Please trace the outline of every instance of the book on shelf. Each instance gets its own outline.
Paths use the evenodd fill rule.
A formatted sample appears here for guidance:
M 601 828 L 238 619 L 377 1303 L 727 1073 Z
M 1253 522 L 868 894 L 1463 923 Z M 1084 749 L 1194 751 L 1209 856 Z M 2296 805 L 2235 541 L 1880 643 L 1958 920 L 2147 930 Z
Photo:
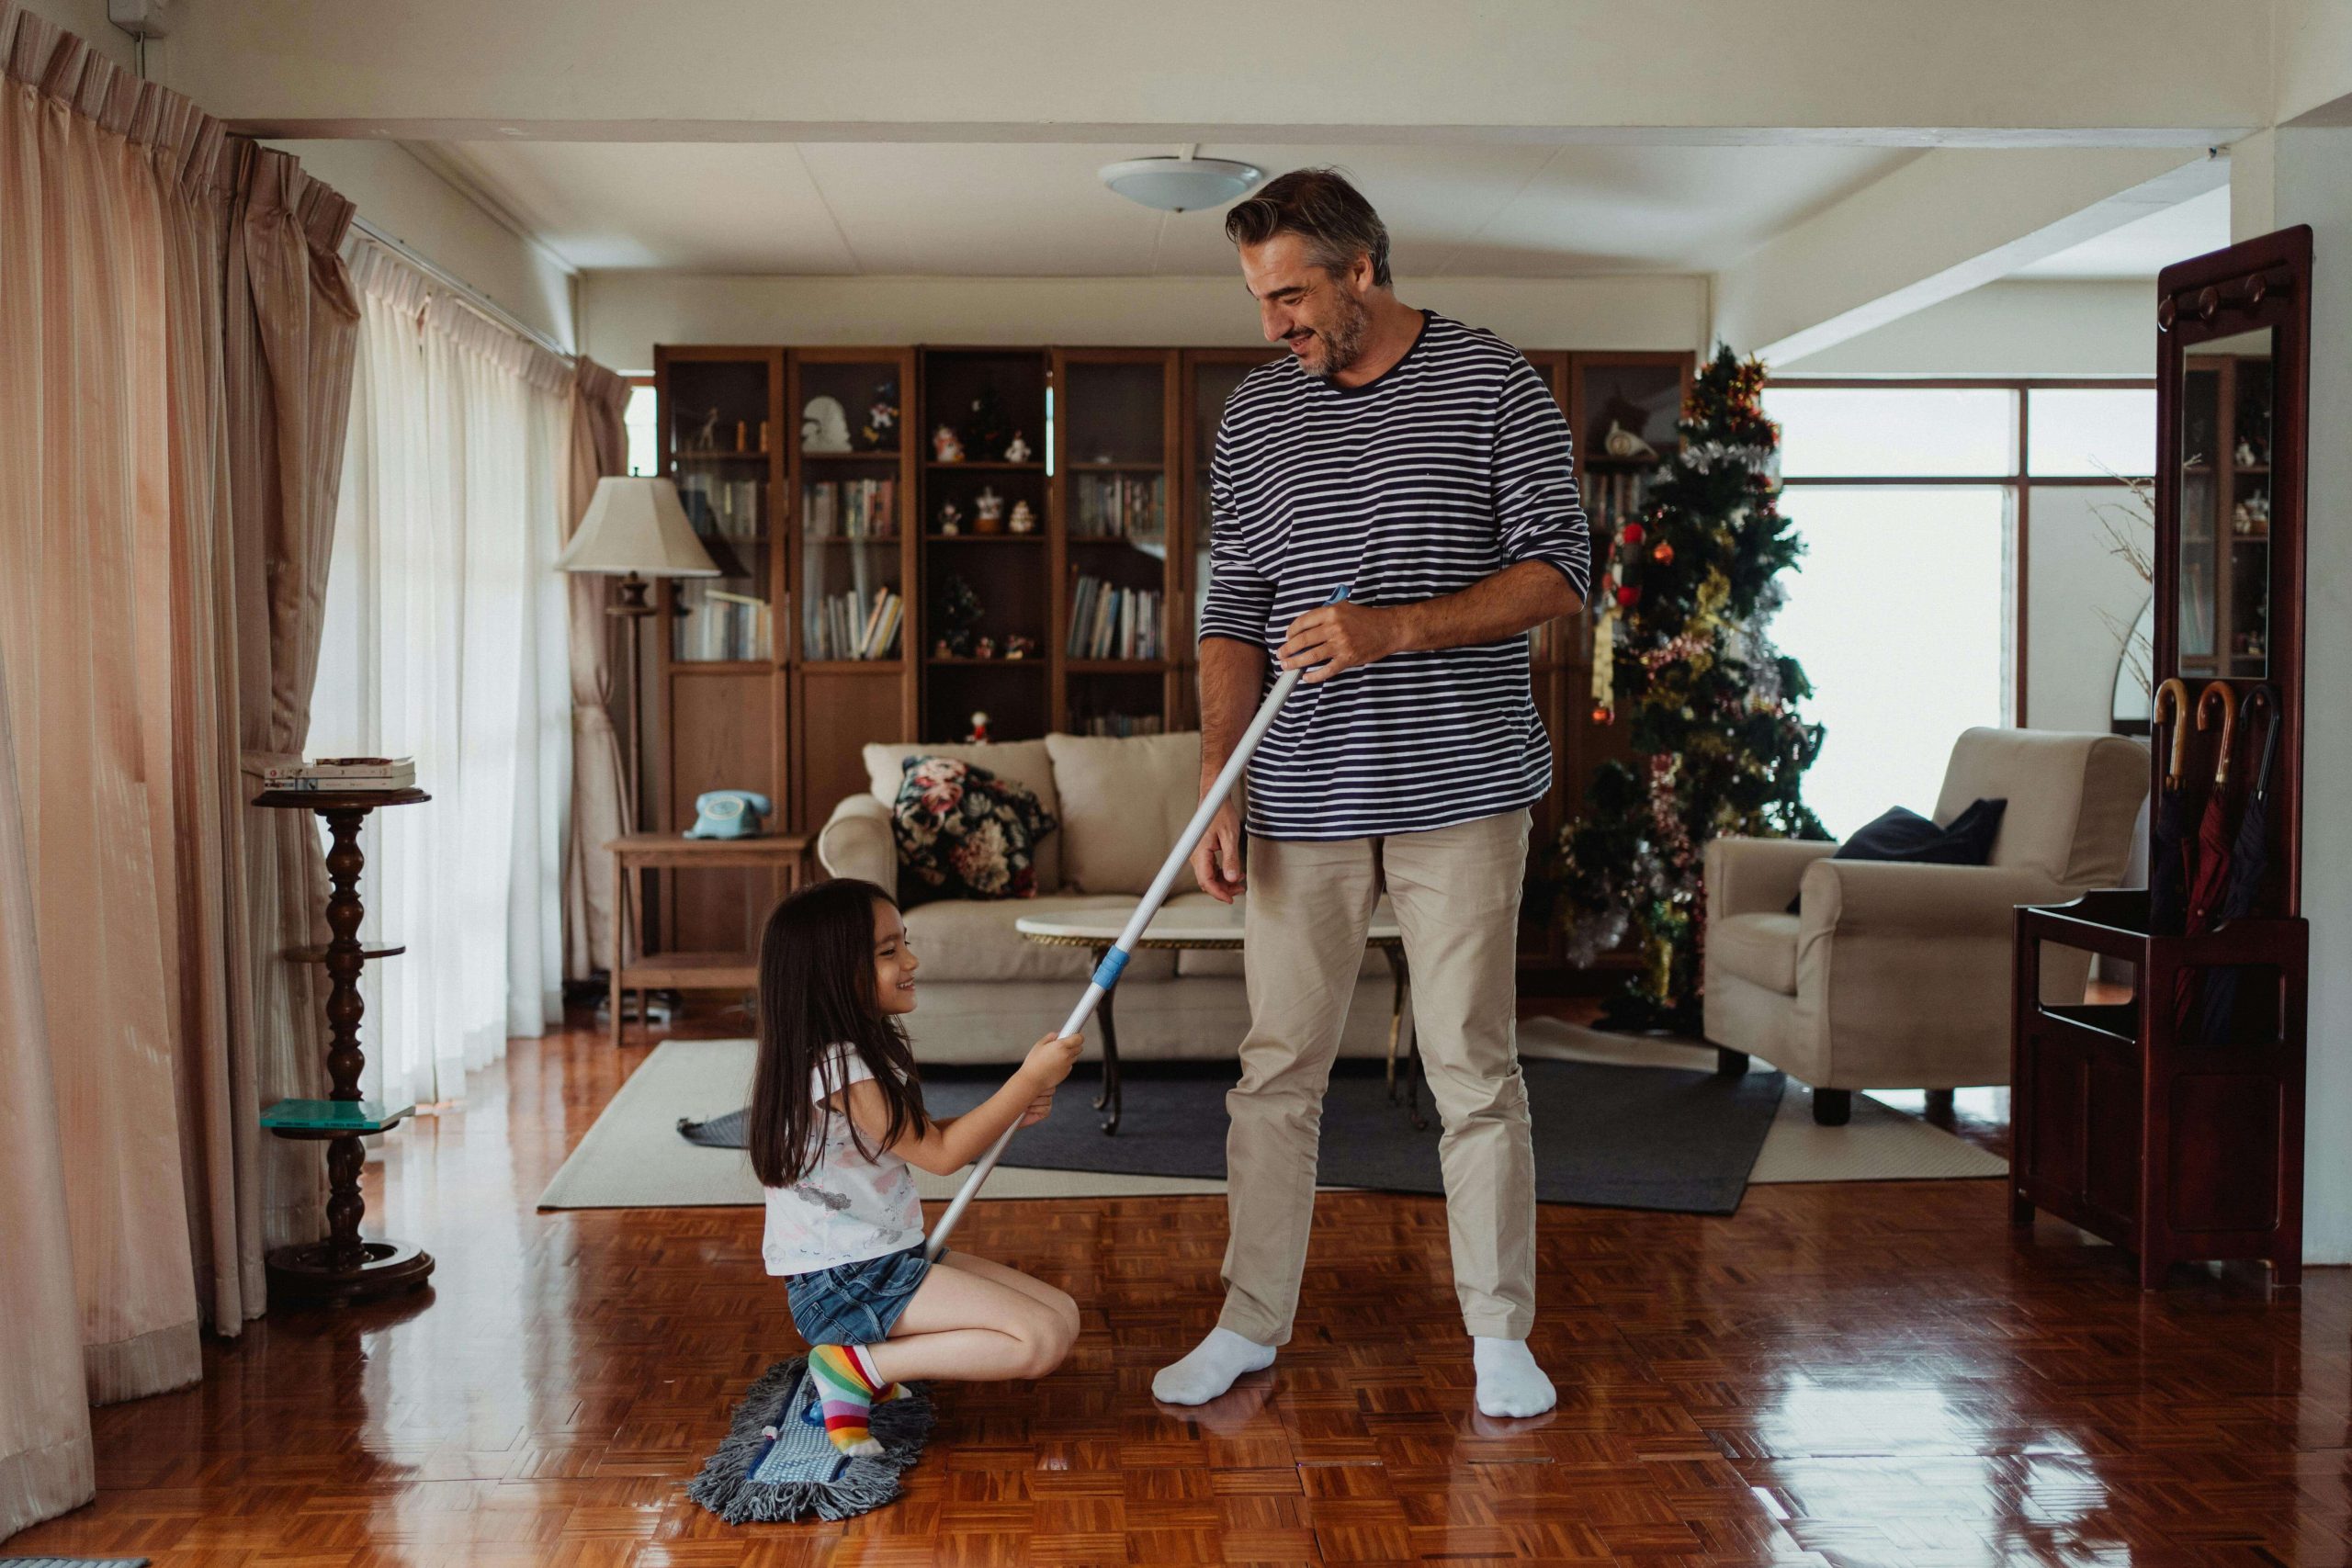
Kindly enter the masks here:
M 707 581 L 686 580 L 679 584 L 675 660 L 685 662 L 756 660 L 770 658 L 773 642 L 772 611 L 767 602 L 756 596 L 710 586 Z
M 403 790 L 416 787 L 413 758 L 327 758 L 300 764 L 286 764 L 270 767 L 262 776 L 265 789 L 302 792 L 347 792 Z
M 734 479 L 698 468 L 681 473 L 676 480 L 683 506 L 698 531 L 730 540 L 748 541 L 761 539 L 764 531 L 760 519 L 759 494 L 763 482 L 755 479 Z
M 842 481 L 813 481 L 803 484 L 803 535 L 808 538 L 894 539 L 898 533 L 894 479 L 885 479 Z
M 872 594 L 854 589 L 823 595 L 812 604 L 804 626 L 805 658 L 820 661 L 887 660 L 894 657 L 903 621 L 903 599 L 895 590 L 886 587 Z
M 1066 644 L 1066 656 L 1082 660 L 1155 660 L 1164 657 L 1161 611 L 1164 596 L 1159 591 L 1118 587 L 1089 575 L 1079 576 L 1072 592 L 1069 630 Z
M 1074 478 L 1075 504 L 1069 528 L 1070 536 L 1080 538 L 1124 538 L 1144 548 L 1163 549 L 1166 533 L 1166 495 L 1164 476 L 1080 474 Z

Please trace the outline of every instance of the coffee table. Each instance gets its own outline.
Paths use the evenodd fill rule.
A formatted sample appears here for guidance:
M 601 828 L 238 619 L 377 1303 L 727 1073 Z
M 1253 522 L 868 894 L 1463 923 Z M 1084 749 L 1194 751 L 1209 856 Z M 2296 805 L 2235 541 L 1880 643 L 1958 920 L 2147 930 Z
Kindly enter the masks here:
M 1390 961 L 1394 980 L 1386 1055 L 1386 1076 L 1392 1102 L 1398 1095 L 1401 1045 L 1404 1100 L 1417 1131 L 1428 1126 L 1418 1104 L 1415 1055 L 1408 1007 L 1409 977 L 1401 931 L 1392 916 L 1376 913 L 1367 933 L 1367 944 L 1383 952 Z M 1243 909 L 1239 905 L 1160 910 L 1136 944 L 1138 951 L 1239 951 L 1243 945 Z M 1103 910 L 1019 918 L 1015 928 L 1023 938 L 1042 945 L 1090 949 L 1097 964 L 1115 943 L 1129 916 L 1125 910 Z M 1122 1112 L 1122 1082 L 1114 1010 L 1115 987 L 1099 1004 L 1097 1014 L 1102 1025 L 1103 1079 L 1094 1108 L 1104 1112 L 1103 1134 L 1116 1134 Z

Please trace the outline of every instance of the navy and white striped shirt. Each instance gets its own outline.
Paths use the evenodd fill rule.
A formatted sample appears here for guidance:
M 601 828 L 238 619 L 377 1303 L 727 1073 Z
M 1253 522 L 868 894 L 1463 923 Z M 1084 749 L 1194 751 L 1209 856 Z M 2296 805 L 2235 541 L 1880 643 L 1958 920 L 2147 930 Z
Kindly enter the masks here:
M 1201 637 L 1228 637 L 1269 650 L 1268 683 L 1288 624 L 1345 582 L 1355 604 L 1406 604 L 1455 592 L 1516 563 L 1537 559 L 1556 568 L 1583 596 L 1590 573 L 1590 540 L 1573 475 L 1570 430 L 1544 380 L 1517 351 L 1492 333 L 1425 311 L 1425 326 L 1407 355 L 1375 381 L 1353 389 L 1307 374 L 1285 358 L 1250 372 L 1223 412 L 1212 468 L 1212 576 L 1203 610 Z M 1518 636 L 1492 643 L 1397 654 L 1317 684 L 1297 686 L 1249 767 L 1248 829 L 1273 839 L 1335 840 L 1432 829 L 1530 806 L 1550 786 L 1550 747 L 1532 696 L 1527 640 Z

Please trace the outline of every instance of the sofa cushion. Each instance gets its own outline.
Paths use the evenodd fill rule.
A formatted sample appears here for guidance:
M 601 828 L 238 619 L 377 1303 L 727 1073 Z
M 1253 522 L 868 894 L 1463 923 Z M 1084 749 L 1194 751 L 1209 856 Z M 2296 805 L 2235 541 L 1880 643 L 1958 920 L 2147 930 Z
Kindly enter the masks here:
M 1072 892 L 1144 894 L 1198 805 L 1201 737 L 1195 732 L 1113 739 L 1052 734 L 1045 738 L 1061 805 L 1061 871 L 1065 886 Z M 1188 865 L 1180 872 L 1173 892 L 1197 892 L 1198 884 Z
M 1035 897 L 1034 847 L 1055 825 L 1028 787 L 954 758 L 910 757 L 894 811 L 894 836 L 902 869 L 902 904 L 924 896 L 981 899 L 1030 899 Z
M 870 743 L 862 748 L 872 796 L 886 807 L 894 805 L 904 773 L 903 760 L 915 755 L 948 757 L 962 760 L 1028 786 L 1046 811 L 1058 820 L 1063 816 L 1049 755 L 1042 740 L 972 745 L 958 744 Z M 1034 867 L 1036 889 L 1042 895 L 1062 890 L 1059 831 L 1047 833 L 1034 850 Z
M 939 900 L 908 910 L 904 918 L 910 942 L 919 962 L 917 983 L 938 982 L 1062 980 L 1071 983 L 1073 1005 L 1093 965 L 1090 949 L 1043 945 L 1021 936 L 1015 923 L 1024 917 L 1050 918 L 1090 910 L 1125 917 L 1134 900 L 1117 896 L 1051 895 L 1021 901 Z M 1162 951 L 1136 953 L 1122 976 L 1122 987 L 1138 982 L 1166 981 L 1173 977 L 1172 955 Z
M 1727 971 L 1753 984 L 1789 997 L 1796 994 L 1798 915 L 1765 912 L 1740 914 L 1708 922 L 1705 938 L 1712 959 Z

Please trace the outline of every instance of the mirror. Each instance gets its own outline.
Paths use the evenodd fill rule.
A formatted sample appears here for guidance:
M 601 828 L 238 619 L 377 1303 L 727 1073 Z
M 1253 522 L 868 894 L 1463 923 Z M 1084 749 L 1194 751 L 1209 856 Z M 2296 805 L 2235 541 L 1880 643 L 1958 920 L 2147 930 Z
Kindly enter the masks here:
M 2180 400 L 2177 671 L 2188 677 L 2259 679 L 2267 673 L 2271 578 L 2271 464 L 2274 407 L 2273 329 L 2268 326 L 2194 344 L 2184 352 Z
M 2111 733 L 2143 737 L 2151 733 L 2155 601 L 2151 593 L 2124 639 L 2112 688 L 2110 720 Z

